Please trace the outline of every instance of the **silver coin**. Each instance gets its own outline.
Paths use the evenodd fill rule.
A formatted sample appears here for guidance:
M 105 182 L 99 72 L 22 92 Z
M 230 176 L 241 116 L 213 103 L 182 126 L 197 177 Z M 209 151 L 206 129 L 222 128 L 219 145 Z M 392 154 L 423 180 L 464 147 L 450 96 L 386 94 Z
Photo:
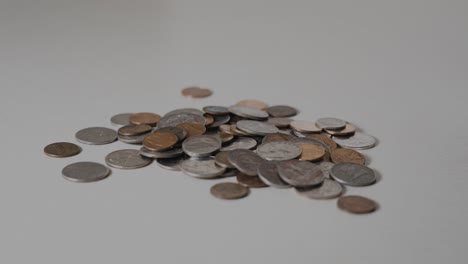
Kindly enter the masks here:
M 121 113 L 123 114 L 118 114 L 111 117 L 111 124 L 118 127 L 129 125 L 130 125 L 129 118 L 133 113 Z
M 201 135 L 199 136 L 193 136 L 185 140 L 182 144 L 182 148 L 185 153 L 190 156 L 195 157 L 202 157 L 209 156 L 213 153 L 221 149 L 222 144 L 221 139 L 213 136 Z
M 155 132 L 161 132 L 165 131 L 170 132 L 176 135 L 179 141 L 181 141 L 185 139 L 187 137 L 188 133 L 185 129 L 183 129 L 175 127 L 172 127 L 168 126 L 170 127 L 159 128 L 154 131 Z
M 316 121 L 316 124 L 319 128 L 333 130 L 338 130 L 344 128 L 346 125 L 346 121 L 341 120 L 341 119 L 327 117 L 325 118 L 321 118 Z
M 373 147 L 376 145 L 377 141 L 375 138 L 369 135 L 359 132 L 355 132 L 354 136 L 342 138 L 344 137 L 333 137 L 333 140 L 339 145 L 346 148 L 361 149 L 368 149 Z
M 290 185 L 283 181 L 279 175 L 277 166 L 278 162 L 276 161 L 266 161 L 268 162 L 263 162 L 258 168 L 258 169 L 257 173 L 260 179 L 266 184 L 273 187 L 278 188 L 287 188 L 291 187 Z
M 256 176 L 257 174 L 258 168 L 265 160 L 252 151 L 243 149 L 238 149 L 230 151 L 228 158 L 229 162 L 234 166 L 241 172 L 249 176 Z
M 231 151 L 237 149 L 251 149 L 257 146 L 257 141 L 251 138 L 245 137 L 240 137 L 236 139 L 233 142 L 226 146 L 221 148 L 221 151 Z
M 183 108 L 181 109 L 176 109 L 165 114 L 163 117 L 170 116 L 170 115 L 186 113 L 193 114 L 201 116 L 203 116 L 204 112 L 198 109 L 192 108 Z
M 375 172 L 371 169 L 363 165 L 356 164 L 350 163 L 341 163 L 334 165 L 330 171 L 331 177 L 337 181 L 343 184 L 353 186 L 365 186 L 373 184 L 376 182 L 376 177 Z
M 227 107 L 221 106 L 205 106 L 204 108 L 203 106 L 203 111 L 208 114 L 213 115 L 228 115 L 229 113 L 229 111 Z
M 74 163 L 67 166 L 62 170 L 62 174 L 65 179 L 75 182 L 93 182 L 101 180 L 109 176 L 110 172 L 109 168 L 101 164 L 93 162 L 77 162 L 79 163 Z
M 162 168 L 165 169 L 175 171 L 180 171 L 181 169 L 180 167 L 183 161 L 187 160 L 189 157 L 185 155 L 181 155 L 183 156 L 180 156 L 172 158 L 162 158 L 156 159 L 156 164 Z
M 76 139 L 80 142 L 86 144 L 95 145 L 99 145 L 108 144 L 113 142 L 117 140 L 117 131 L 108 128 L 102 127 L 91 127 L 89 128 L 83 129 L 79 131 L 75 134 Z
M 254 135 L 258 135 L 263 136 L 269 134 L 278 133 L 279 129 L 275 126 L 269 123 L 265 122 L 256 121 L 250 120 L 241 120 L 236 123 L 236 127 L 240 130 L 249 134 Z
M 324 179 L 323 183 L 320 185 L 316 187 L 297 187 L 295 188 L 297 193 L 302 196 L 311 199 L 331 199 L 339 197 L 342 194 L 343 190 L 343 186 L 339 183 L 335 181 L 328 179 Z
M 267 122 L 274 125 L 275 126 L 279 128 L 285 128 L 289 127 L 293 119 L 284 117 L 272 117 L 268 118 Z
M 275 161 L 290 160 L 296 158 L 301 155 L 302 151 L 301 147 L 295 143 L 282 141 L 274 141 L 276 142 L 271 142 L 263 144 L 258 147 L 256 151 L 259 156 L 267 160 L 277 160 Z
M 307 187 L 316 186 L 322 183 L 324 179 L 323 173 L 319 166 L 307 161 L 293 160 L 287 161 L 282 161 L 278 163 L 278 172 L 280 176 L 284 181 L 292 186 L 297 187 Z
M 332 178 L 330 176 L 330 172 L 331 168 L 336 164 L 330 162 L 324 161 L 322 161 L 318 163 L 318 165 L 321 169 L 324 174 L 324 177 L 328 178 Z
M 217 153 L 214 158 L 215 158 L 215 162 L 218 166 L 223 167 L 228 169 L 232 169 L 235 168 L 229 161 L 228 159 L 229 151 L 221 151 Z
M 203 115 L 199 115 L 190 113 L 179 113 L 177 114 L 165 115 L 160 121 L 157 126 L 158 128 L 171 127 L 175 127 L 180 124 L 185 123 L 199 123 L 197 124 L 205 125 L 206 121 Z
M 305 137 L 309 134 L 301 132 L 294 130 L 292 130 L 292 134 L 300 138 L 301 138 Z
M 225 172 L 225 168 L 220 167 L 215 164 L 215 160 L 211 156 L 203 159 L 188 159 L 182 162 L 180 166 L 181 170 L 186 174 L 193 177 L 205 179 L 215 178 L 221 175 Z
M 272 106 L 267 108 L 266 110 L 270 116 L 275 117 L 289 117 L 294 116 L 297 114 L 297 110 L 294 108 L 290 106 L 282 105 L 275 105 L 277 106 Z
M 184 154 L 183 150 L 180 148 L 174 148 L 167 150 L 159 152 L 153 151 L 143 146 L 140 150 L 140 155 L 150 158 L 157 158 L 161 159 L 168 158 L 174 158 L 180 156 Z
M 213 119 L 214 119 L 213 123 L 210 125 L 208 126 L 211 128 L 215 128 L 227 123 L 230 121 L 230 115 L 213 115 Z
M 267 119 L 269 115 L 266 111 L 261 110 L 257 108 L 245 106 L 244 106 L 235 105 L 228 108 L 230 112 L 236 115 L 247 118 L 260 120 L 265 119 Z
M 145 157 L 141 156 L 139 150 L 131 149 L 125 149 L 123 150 L 118 150 L 111 153 L 106 156 L 105 161 L 108 166 L 120 169 L 135 169 L 144 167 L 152 163 L 153 160 Z
M 125 143 L 130 144 L 141 144 L 146 136 L 147 136 L 152 133 L 148 133 L 144 134 L 136 136 L 130 136 L 118 135 L 118 140 Z

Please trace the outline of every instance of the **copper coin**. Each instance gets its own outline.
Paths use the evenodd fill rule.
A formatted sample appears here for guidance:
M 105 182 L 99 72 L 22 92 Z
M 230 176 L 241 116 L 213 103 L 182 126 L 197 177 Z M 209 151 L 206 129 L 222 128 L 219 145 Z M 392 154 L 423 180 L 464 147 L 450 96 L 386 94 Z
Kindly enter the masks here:
M 295 120 L 290 123 L 291 128 L 297 131 L 305 133 L 319 133 L 323 130 L 322 129 L 316 126 L 315 123 L 307 121 L 297 120 Z
M 214 122 L 214 117 L 208 114 L 205 114 L 203 115 L 205 119 L 205 126 L 209 126 L 213 124 Z
M 136 136 L 147 133 L 152 131 L 152 127 L 148 125 L 142 124 L 140 125 L 127 125 L 122 127 L 118 129 L 118 133 L 119 135 L 128 136 Z
M 193 93 L 194 93 L 199 89 L 201 88 L 193 86 L 191 87 L 187 87 L 183 89 L 181 93 L 182 93 L 183 96 L 191 97 Z
M 265 103 L 261 101 L 257 100 L 247 99 L 248 100 L 243 100 L 238 102 L 236 105 L 252 107 L 263 110 L 269 107 L 268 106 L 266 103 Z
M 249 136 L 251 135 L 238 129 L 236 125 L 234 124 L 232 125 L 231 126 L 231 133 L 232 131 L 233 135 L 240 136 Z
M 188 87 L 183 89 L 182 91 L 182 95 L 185 96 L 195 98 L 204 98 L 210 96 L 212 93 L 213 92 L 209 89 L 197 87 L 193 86 L 194 87 Z
M 249 194 L 249 190 L 248 188 L 236 183 L 226 182 L 222 183 L 218 183 L 211 187 L 210 191 L 213 196 L 220 199 L 230 200 L 243 198 Z
M 226 143 L 227 143 L 231 142 L 234 138 L 235 137 L 231 134 L 226 133 L 222 132 L 219 133 L 219 137 L 220 137 L 223 144 Z
M 224 132 L 224 133 L 233 135 L 233 133 L 231 129 L 231 125 L 224 124 L 224 125 L 219 126 L 219 130 L 222 132 Z
M 146 148 L 151 150 L 154 151 L 163 151 L 168 149 L 172 147 L 178 142 L 178 138 L 177 137 L 174 133 L 168 132 L 161 132 L 159 131 L 149 135 L 144 139 L 143 144 Z
M 170 127 L 170 126 L 168 127 L 159 128 L 154 132 L 169 132 L 174 134 L 178 137 L 178 141 L 182 141 L 183 140 L 187 137 L 188 133 L 186 130 L 180 128 L 174 127 Z
M 276 142 L 287 141 L 291 142 L 295 140 L 295 139 L 296 138 L 291 135 L 280 133 L 272 133 L 274 134 L 269 134 L 264 137 L 262 141 L 263 144 L 272 142 Z
M 354 134 L 356 130 L 356 128 L 352 125 L 348 123 L 347 123 L 344 129 L 340 130 L 331 130 L 325 129 L 325 132 L 333 136 L 350 136 Z
M 187 133 L 187 137 L 189 137 L 201 135 L 205 133 L 206 132 L 206 128 L 204 125 L 196 123 L 186 122 L 188 123 L 183 123 L 176 126 L 176 128 L 178 128 L 186 130 L 188 134 Z
M 231 163 L 228 159 L 229 151 L 221 151 L 215 155 L 215 161 L 216 165 L 217 165 L 221 167 L 228 168 L 235 168 L 235 166 L 231 164 Z
M 300 156 L 299 155 L 299 160 L 313 161 L 317 161 L 322 159 L 323 158 L 325 154 L 325 150 L 323 147 L 311 144 L 299 144 L 302 150 L 302 152 Z
M 130 123 L 133 124 L 137 125 L 144 124 L 152 126 L 155 127 L 160 120 L 161 118 L 158 114 L 143 112 L 141 113 L 137 113 L 130 116 L 129 119 Z
M 308 134 L 307 137 L 310 138 L 318 140 L 327 146 L 332 153 L 338 147 L 334 140 L 328 136 L 321 134 Z
M 354 195 L 350 195 L 348 196 L 344 196 L 338 199 L 337 204 L 338 208 L 354 214 L 364 214 L 369 213 L 374 211 L 378 208 L 378 204 L 374 201 L 368 198 L 367 198 L 360 196 Z
M 238 173 L 236 177 L 239 184 L 240 184 L 246 187 L 253 188 L 261 188 L 268 187 L 268 185 L 263 182 L 258 176 L 250 176 L 242 173 Z
M 331 158 L 333 162 L 337 164 L 342 163 L 351 163 L 363 165 L 365 164 L 365 157 L 360 153 L 354 150 L 350 149 L 342 148 L 338 148 L 331 153 Z
M 54 143 L 47 145 L 44 149 L 44 153 L 49 156 L 51 157 L 60 158 L 71 157 L 76 155 L 80 153 L 82 149 L 78 146 L 72 143 L 64 142 L 57 142 L 59 143 Z

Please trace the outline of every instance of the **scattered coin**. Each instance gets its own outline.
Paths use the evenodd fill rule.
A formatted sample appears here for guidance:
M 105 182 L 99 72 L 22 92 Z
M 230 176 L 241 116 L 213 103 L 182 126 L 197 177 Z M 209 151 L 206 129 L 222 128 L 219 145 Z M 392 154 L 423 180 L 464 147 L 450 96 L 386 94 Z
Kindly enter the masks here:
M 83 129 L 77 132 L 75 136 L 78 141 L 85 144 L 96 145 L 102 145 L 111 143 L 117 140 L 117 133 L 115 130 L 107 128 L 101 127 L 92 127 L 84 129 Z
M 279 128 L 288 128 L 293 120 L 291 118 L 281 117 L 272 117 L 268 118 L 267 122 Z
M 62 170 L 62 174 L 65 179 L 75 182 L 93 182 L 101 180 L 109 176 L 110 172 L 110 169 L 103 165 L 98 163 L 90 162 L 77 162 L 79 163 L 74 163 L 67 166 Z
M 228 159 L 230 163 L 234 166 L 241 172 L 249 176 L 256 176 L 257 174 L 258 168 L 264 160 L 259 156 L 251 150 L 241 149 L 236 149 L 231 151 L 228 155 Z
M 236 115 L 247 118 L 259 120 L 267 119 L 269 115 L 268 114 L 267 112 L 254 107 L 236 105 L 228 108 L 230 112 Z
M 263 162 L 258 168 L 258 169 L 257 173 L 260 179 L 266 184 L 273 187 L 278 188 L 290 188 L 291 186 L 282 180 L 278 172 L 278 166 L 277 168 L 278 162 L 276 161 L 266 161 L 268 162 Z
M 278 133 L 279 129 L 275 126 L 266 122 L 255 121 L 249 120 L 242 120 L 238 122 L 237 121 L 236 128 L 237 128 L 242 131 L 251 135 L 259 135 L 263 136 L 269 134 Z
M 220 199 L 230 200 L 243 198 L 249 194 L 249 190 L 248 188 L 236 183 L 226 182 L 222 183 L 219 183 L 212 186 L 210 191 L 213 196 Z
M 178 142 L 178 138 L 177 137 L 174 133 L 157 131 L 149 135 L 144 139 L 143 144 L 147 149 L 154 151 L 163 151 L 171 148 Z
M 263 182 L 258 176 L 252 176 L 246 175 L 242 173 L 238 173 L 236 178 L 237 178 L 238 183 L 246 187 L 253 188 L 261 188 L 268 187 L 268 185 Z
M 346 124 L 346 122 L 340 119 L 335 118 L 331 118 L 327 117 L 328 118 L 321 118 L 316 121 L 316 124 L 319 128 L 331 130 L 339 130 L 345 128 Z
M 149 125 L 153 127 L 157 125 L 161 118 L 158 114 L 143 112 L 141 113 L 136 113 L 130 116 L 129 119 L 129 120 L 131 124 L 140 125 Z
M 290 142 L 283 142 L 277 141 L 279 142 L 272 142 L 263 144 L 257 147 L 257 154 L 264 159 L 269 160 L 275 160 L 279 161 L 284 160 L 290 160 L 296 158 L 301 155 L 302 152 L 301 147 L 294 143 Z
M 350 136 L 354 134 L 356 130 L 356 128 L 352 125 L 348 123 L 344 126 L 346 127 L 341 130 L 331 130 L 325 129 L 325 132 L 333 136 Z
M 337 164 L 340 163 L 352 163 L 364 165 L 365 163 L 365 157 L 360 153 L 354 150 L 350 149 L 343 148 L 339 148 L 337 149 L 331 153 L 331 158 L 333 162 Z
M 289 117 L 294 116 L 297 114 L 297 110 L 294 108 L 290 106 L 282 105 L 275 105 L 277 106 L 272 106 L 267 108 L 266 110 L 270 116 L 275 117 Z
M 118 135 L 118 140 L 125 143 L 130 144 L 142 144 L 143 140 L 144 142 L 145 137 L 149 135 L 151 133 L 146 133 L 148 134 L 144 134 L 136 136 L 130 136 Z
M 144 167 L 152 163 L 153 159 L 146 158 L 140 155 L 140 151 L 133 149 L 125 149 L 123 150 L 118 150 L 111 153 L 106 156 L 105 161 L 108 166 L 120 169 L 135 169 Z
M 186 174 L 193 177 L 205 179 L 215 178 L 221 175 L 225 172 L 225 168 L 220 167 L 215 164 L 214 158 L 208 157 L 202 159 L 188 159 L 182 162 L 180 166 L 181 170 Z
M 353 135 L 353 136 L 345 138 L 338 137 L 334 137 L 333 140 L 342 147 L 357 149 L 367 149 L 371 148 L 375 146 L 377 142 L 375 138 L 369 135 L 363 133 L 357 132 Z
M 292 160 L 287 161 L 282 161 L 278 163 L 278 172 L 280 176 L 284 181 L 292 186 L 297 187 L 307 187 L 316 186 L 322 183 L 324 180 L 323 172 L 321 170 L 318 166 L 312 163 L 306 161 Z
M 335 181 L 328 179 L 324 179 L 323 183 L 320 185 L 316 187 L 308 187 L 304 188 L 298 187 L 295 188 L 298 194 L 299 194 L 304 197 L 311 199 L 332 199 L 338 197 L 342 194 L 343 190 L 343 188 L 341 184 Z
M 220 138 L 212 136 L 201 135 L 199 136 L 195 136 L 187 138 L 183 143 L 182 146 L 183 151 L 188 155 L 192 157 L 204 157 L 209 156 L 213 153 L 221 149 L 222 143 Z
M 221 151 L 231 151 L 237 149 L 250 149 L 254 148 L 257 144 L 257 141 L 251 138 L 245 137 L 240 137 L 236 139 L 232 142 L 232 143 L 225 147 L 221 148 Z
M 177 113 L 170 115 L 166 115 L 162 118 L 161 119 L 158 124 L 158 128 L 173 127 L 177 127 L 177 125 L 184 123 L 198 123 L 204 126 L 206 123 L 205 117 L 203 115 L 199 115 L 191 113 Z
M 212 91 L 209 89 L 197 87 L 193 86 L 194 87 L 188 87 L 183 89 L 182 91 L 182 95 L 187 97 L 198 98 L 203 98 L 208 97 L 212 95 Z
M 148 125 L 142 124 L 144 125 L 134 125 L 130 124 L 132 125 L 127 125 L 122 127 L 118 129 L 118 135 L 129 136 L 136 136 L 148 133 L 152 131 L 152 127 Z
M 363 214 L 370 213 L 374 211 L 378 208 L 378 206 L 376 202 L 370 199 L 360 196 L 355 195 L 349 196 L 344 196 L 337 200 L 337 207 L 348 212 L 356 214 Z
M 72 143 L 64 142 L 57 142 L 59 143 L 54 143 L 47 145 L 44 149 L 44 153 L 50 157 L 61 158 L 71 157 L 77 155 L 81 152 L 81 147 L 78 146 Z
M 277 133 L 272 133 L 274 134 L 269 134 L 264 137 L 262 141 L 263 144 L 273 142 L 279 142 L 283 141 L 288 142 L 293 142 L 296 138 L 289 134 Z
M 365 186 L 373 184 L 376 182 L 376 176 L 373 170 L 363 165 L 356 164 L 352 163 L 342 163 L 334 165 L 330 171 L 330 174 L 334 180 L 346 185 L 355 186 Z
M 323 147 L 312 144 L 303 143 L 298 145 L 301 147 L 302 151 L 301 155 L 299 156 L 299 160 L 314 161 L 315 161 L 319 160 L 323 158 L 325 154 L 325 150 Z
M 306 133 L 320 133 L 322 130 L 323 129 L 318 127 L 312 122 L 299 120 L 295 120 L 290 123 L 291 128 L 295 130 L 296 131 Z
M 118 114 L 111 117 L 111 124 L 118 127 L 123 126 L 130 125 L 129 117 L 134 113 L 121 113 L 123 114 Z
M 211 115 L 228 115 L 229 113 L 229 111 L 227 107 L 221 106 L 205 106 L 203 109 L 204 112 Z
M 181 163 L 189 158 L 189 156 L 183 155 L 181 156 L 180 156 L 172 158 L 160 158 L 156 159 L 156 161 L 157 165 L 164 169 L 175 171 L 180 171 L 181 169 Z
M 243 100 L 238 102 L 236 105 L 242 106 L 253 107 L 258 109 L 263 110 L 269 107 L 268 106 L 266 103 L 265 103 L 261 101 L 257 100 L 247 99 L 248 100 Z
M 228 159 L 229 151 L 221 151 L 215 155 L 215 161 L 216 165 L 221 166 L 219 167 L 230 168 L 235 168 L 235 166 L 234 166 L 230 163 Z
M 176 128 L 182 129 L 186 131 L 187 131 L 187 137 L 198 136 L 204 134 L 206 131 L 206 127 L 203 125 L 198 123 L 194 123 L 188 122 L 187 123 L 183 123 L 176 126 Z

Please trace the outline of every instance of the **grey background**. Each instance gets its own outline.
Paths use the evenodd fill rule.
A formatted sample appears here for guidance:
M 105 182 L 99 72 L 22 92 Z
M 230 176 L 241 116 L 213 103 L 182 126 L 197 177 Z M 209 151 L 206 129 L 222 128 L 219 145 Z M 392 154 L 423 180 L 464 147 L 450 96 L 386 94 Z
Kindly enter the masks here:
M 13 1 L 0 0 L 0 114 L 2 127 L 0 203 L 2 210 L 0 224 L 0 263 L 339 263 L 465 263 L 468 256 L 467 137 L 468 30 L 468 1 L 240 1 L 203 0 L 195 1 Z M 98 125 L 110 126 L 109 119 L 113 114 L 129 111 L 153 111 L 161 114 L 175 108 L 204 106 L 210 104 L 229 105 L 246 98 L 259 98 L 271 104 L 291 104 L 302 110 L 299 119 L 313 120 L 323 116 L 336 116 L 354 123 L 380 140 L 378 147 L 364 152 L 383 178 L 376 185 L 365 188 L 349 188 L 348 193 L 368 196 L 381 203 L 381 211 L 367 216 L 351 215 L 338 210 L 334 201 L 310 201 L 297 196 L 292 190 L 261 189 L 253 191 L 248 198 L 230 203 L 210 197 L 209 189 L 215 181 L 196 180 L 180 173 L 164 171 L 155 165 L 136 171 L 115 170 L 111 177 L 96 184 L 72 184 L 61 177 L 61 169 L 69 163 L 86 160 L 103 162 L 106 153 L 129 146 L 119 143 L 103 146 L 84 146 L 82 155 L 67 159 L 50 159 L 41 153 L 44 146 L 55 141 L 74 141 L 74 133 L 84 127 Z M 214 90 L 214 96 L 201 100 L 191 100 L 180 96 L 180 89 L 188 85 L 203 85 Z

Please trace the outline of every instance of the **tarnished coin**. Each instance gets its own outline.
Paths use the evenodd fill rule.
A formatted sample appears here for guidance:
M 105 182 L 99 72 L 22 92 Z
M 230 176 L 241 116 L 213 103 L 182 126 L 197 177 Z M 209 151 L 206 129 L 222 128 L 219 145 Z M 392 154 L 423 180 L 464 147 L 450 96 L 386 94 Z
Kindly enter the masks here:
M 208 97 L 212 95 L 212 91 L 210 89 L 197 87 L 193 86 L 194 87 L 188 87 L 183 89 L 182 91 L 182 95 L 187 97 L 198 98 L 203 98 Z
M 54 143 L 47 145 L 44 149 L 44 153 L 48 156 L 58 158 L 62 158 L 71 157 L 77 155 L 81 152 L 81 147 L 78 146 L 72 143 L 64 142 L 56 142 L 58 143 Z
M 111 124 L 118 127 L 123 126 L 130 125 L 129 117 L 134 113 L 121 113 L 123 114 L 118 114 L 111 117 Z
M 245 106 L 235 105 L 228 108 L 230 112 L 236 115 L 247 118 L 260 120 L 267 119 L 269 115 L 266 111 L 261 110 L 257 108 Z
M 321 128 L 323 129 L 334 130 L 339 130 L 345 128 L 347 122 L 340 119 L 327 117 L 325 118 L 321 118 L 316 121 L 316 125 Z
M 337 164 L 340 163 L 352 163 L 364 165 L 365 163 L 365 157 L 360 153 L 356 151 L 351 149 L 342 148 L 338 148 L 331 153 L 331 158 L 333 162 Z
M 267 160 L 275 160 L 279 161 L 284 160 L 290 160 L 296 158 L 301 155 L 302 151 L 300 146 L 294 143 L 290 142 L 283 142 L 280 141 L 276 142 L 272 142 L 263 144 L 259 146 L 256 151 L 259 156 Z
M 219 137 L 220 137 L 223 144 L 225 144 L 231 142 L 234 138 L 234 136 L 230 134 L 222 132 L 219 132 Z
M 253 188 L 261 188 L 268 187 L 268 185 L 263 182 L 258 176 L 252 176 L 246 175 L 242 173 L 238 173 L 236 177 L 238 183 L 246 187 Z
M 265 161 L 263 159 L 251 150 L 240 149 L 236 149 L 231 151 L 228 155 L 228 159 L 230 163 L 234 166 L 241 172 L 249 176 L 257 176 L 258 167 Z
M 353 136 L 345 138 L 338 137 L 334 137 L 333 140 L 338 144 L 343 147 L 357 149 L 368 149 L 373 147 L 376 145 L 377 141 L 375 138 L 369 135 L 363 133 L 357 132 L 356 131 L 354 135 Z
M 203 111 L 208 114 L 213 115 L 228 115 L 229 113 L 229 111 L 227 107 L 221 106 L 205 106 L 204 108 L 203 106 Z
M 178 139 L 178 141 L 182 141 L 183 140 L 187 137 L 188 133 L 185 129 L 183 129 L 175 127 L 165 127 L 163 128 L 159 128 L 154 132 L 168 132 L 172 133 L 176 135 Z
M 236 127 L 242 131 L 252 135 L 259 135 L 263 136 L 268 134 L 277 133 L 279 131 L 277 127 L 269 123 L 265 122 L 256 121 L 250 120 L 242 120 L 238 122 L 237 121 Z
M 302 144 L 310 144 L 320 146 L 327 152 L 330 152 L 330 149 L 328 145 L 319 140 L 312 138 L 306 137 L 302 137 L 304 138 L 293 138 L 295 139 L 291 141 L 299 145 Z
M 120 169 L 135 169 L 144 167 L 152 163 L 153 160 L 145 157 L 141 156 L 139 150 L 131 149 L 125 149 L 123 150 L 118 150 L 111 153 L 106 156 L 105 161 L 108 166 Z
M 325 150 L 323 147 L 312 144 L 303 143 L 298 145 L 301 147 L 302 151 L 301 155 L 299 156 L 299 160 L 314 161 L 315 161 L 319 160 L 323 158 L 325 154 Z
M 158 128 L 173 127 L 177 127 L 177 125 L 184 123 L 196 123 L 200 124 L 204 126 L 206 123 L 206 121 L 203 115 L 204 114 L 200 115 L 189 113 L 176 113 L 178 114 L 166 115 L 162 118 L 158 124 Z
M 348 123 L 347 123 L 344 129 L 340 130 L 331 130 L 325 129 L 325 132 L 333 136 L 350 136 L 354 134 L 356 130 L 356 128 L 352 125 Z
M 131 136 L 137 136 L 139 135 L 148 133 L 152 131 L 152 127 L 148 125 L 134 125 L 130 124 L 132 125 L 127 125 L 122 127 L 118 129 L 118 135 Z
M 307 161 L 290 160 L 288 161 L 282 161 L 278 163 L 278 172 L 280 176 L 284 181 L 292 186 L 297 187 L 308 187 L 315 186 L 321 184 L 324 180 L 323 172 L 321 171 L 320 167 L 314 164 Z
M 297 114 L 297 110 L 294 108 L 290 106 L 282 105 L 275 105 L 277 106 L 272 106 L 267 108 L 266 110 L 270 116 L 275 117 L 289 117 L 294 116 Z
M 321 169 L 324 174 L 324 177 L 327 178 L 331 178 L 330 175 L 330 171 L 331 169 L 335 164 L 331 162 L 325 161 L 321 161 L 318 165 Z
M 221 151 L 215 155 L 215 162 L 218 166 L 226 168 L 235 168 L 235 166 L 234 166 L 230 163 L 228 159 L 229 151 Z
M 178 142 L 178 138 L 177 137 L 174 133 L 157 131 L 149 135 L 144 139 L 143 144 L 147 149 L 154 151 L 163 151 L 171 148 Z
M 324 181 L 321 185 L 314 187 L 304 187 L 306 188 L 297 187 L 295 188 L 297 193 L 304 197 L 311 199 L 332 199 L 338 197 L 342 194 L 343 190 L 343 188 L 341 184 L 335 181 L 328 179 L 324 179 Z
M 145 134 L 144 134 L 136 136 L 130 136 L 118 135 L 118 140 L 125 143 L 130 144 L 142 144 L 142 143 L 146 136 L 147 136 L 151 133 L 147 133 Z
M 110 172 L 109 168 L 101 164 L 92 162 L 77 162 L 79 163 L 74 163 L 67 166 L 62 170 L 62 174 L 65 179 L 75 182 L 93 182 L 101 180 L 109 176 Z
M 161 118 L 160 115 L 153 113 L 143 112 L 141 113 L 136 113 L 130 116 L 129 119 L 129 120 L 131 124 L 139 125 L 143 124 L 145 125 L 149 125 L 153 127 L 157 125 Z
M 236 105 L 243 106 L 252 107 L 263 110 L 267 108 L 268 108 L 268 106 L 267 104 L 263 102 L 258 100 L 248 99 L 247 100 L 243 100 L 239 101 Z
M 322 128 L 320 128 L 315 124 L 312 122 L 300 120 L 295 120 L 290 123 L 291 128 L 295 130 L 296 131 L 304 133 L 320 133 L 322 130 Z
M 213 116 L 214 120 L 213 123 L 210 125 L 208 126 L 211 128 L 215 128 L 225 124 L 229 122 L 231 117 L 229 116 L 231 115 L 215 115 Z
M 231 127 L 231 133 L 232 131 L 233 135 L 240 136 L 249 136 L 251 135 L 247 133 L 242 131 L 243 130 L 239 130 L 236 126 L 236 124 L 232 124 Z
M 330 152 L 332 152 L 337 148 L 337 144 L 329 137 L 325 135 L 321 134 L 310 134 L 306 136 L 309 138 L 314 139 L 315 139 L 321 142 L 327 146 Z
M 204 112 L 198 109 L 194 108 L 179 108 L 181 109 L 176 109 L 169 112 L 164 115 L 163 117 L 167 117 L 168 116 L 180 114 L 187 113 L 196 115 L 203 116 Z
M 150 158 L 172 158 L 180 156 L 184 154 L 183 150 L 180 148 L 174 148 L 162 151 L 154 151 L 150 150 L 143 146 L 140 150 L 140 155 Z
M 99 145 L 108 144 L 113 142 L 117 140 L 117 133 L 115 130 L 103 127 L 92 127 L 84 129 L 83 129 L 77 132 L 75 136 L 78 141 L 85 144 L 95 145 Z
M 257 144 L 257 141 L 251 138 L 243 137 L 238 137 L 240 138 L 236 138 L 233 142 L 226 146 L 221 148 L 221 151 L 231 151 L 237 149 L 250 149 L 254 148 Z
M 292 142 L 296 139 L 292 135 L 280 133 L 275 133 L 273 134 L 269 134 L 264 137 L 262 141 L 263 144 L 273 142 L 279 142 L 284 141 L 288 142 Z
M 239 199 L 244 197 L 248 195 L 249 194 L 249 190 L 248 188 L 236 183 L 226 182 L 222 183 L 218 183 L 211 187 L 210 191 L 213 196 L 220 199 L 228 200 Z
M 258 169 L 257 173 L 260 179 L 266 184 L 273 187 L 278 188 L 287 188 L 291 187 L 290 185 L 283 181 L 279 175 L 277 166 L 279 162 L 275 161 L 266 161 L 268 162 L 263 162 L 258 168 Z
M 182 162 L 180 166 L 181 170 L 186 174 L 193 177 L 205 179 L 215 178 L 221 175 L 225 172 L 225 168 L 220 167 L 215 164 L 214 158 L 208 157 L 202 159 L 188 159 Z
M 221 149 L 222 143 L 220 138 L 218 137 L 203 135 L 195 136 L 188 138 L 183 142 L 182 147 L 183 151 L 188 155 L 192 157 L 202 157 L 209 156 L 213 153 Z
M 194 123 L 188 122 L 187 123 L 183 123 L 176 126 L 176 128 L 182 129 L 186 131 L 187 131 L 187 137 L 189 137 L 201 135 L 205 133 L 206 131 L 206 127 L 203 125 L 198 123 Z
M 172 158 L 160 158 L 156 159 L 156 164 L 162 168 L 165 169 L 175 171 L 180 171 L 181 169 L 180 167 L 182 162 L 188 159 L 189 157 L 185 155 L 181 155 L 183 156 L 180 156 Z
M 208 114 L 205 114 L 203 115 L 205 119 L 205 126 L 208 127 L 214 123 L 214 118 L 213 116 Z
M 267 122 L 279 128 L 288 128 L 293 120 L 294 119 L 283 117 L 272 117 L 268 118 Z
M 363 214 L 370 213 L 378 209 L 378 204 L 374 201 L 368 198 L 367 198 L 360 196 L 354 195 L 350 195 L 348 196 L 344 196 L 338 199 L 337 204 L 338 208 L 339 208 L 353 214 Z
M 371 169 L 363 165 L 356 164 L 350 163 L 342 163 L 334 165 L 330 171 L 332 178 L 341 183 L 346 185 L 355 186 L 365 186 L 373 184 L 376 182 L 376 177 L 375 172 Z
M 231 130 L 231 125 L 226 124 L 224 125 L 219 126 L 219 130 L 225 133 L 233 135 L 233 132 Z

